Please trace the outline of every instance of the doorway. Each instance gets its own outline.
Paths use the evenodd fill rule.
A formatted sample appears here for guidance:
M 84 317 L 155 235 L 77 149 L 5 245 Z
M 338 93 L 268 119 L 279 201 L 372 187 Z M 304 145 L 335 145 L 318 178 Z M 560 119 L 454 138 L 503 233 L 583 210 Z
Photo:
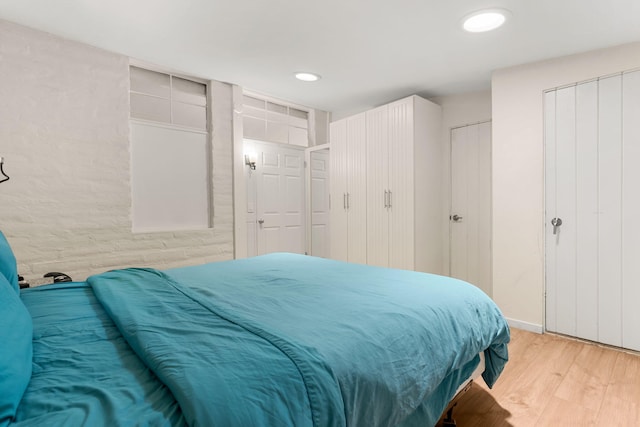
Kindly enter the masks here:
M 305 224 L 305 202 L 304 149 L 284 145 L 248 140 L 244 140 L 244 152 L 255 161 L 255 169 L 247 167 L 245 171 L 245 181 L 247 185 L 247 255 L 253 256 L 276 252 L 287 252 L 305 254 L 306 241 Z
M 490 296 L 492 295 L 491 268 L 491 121 L 451 129 L 451 203 L 449 227 L 450 233 L 450 275 L 474 284 Z

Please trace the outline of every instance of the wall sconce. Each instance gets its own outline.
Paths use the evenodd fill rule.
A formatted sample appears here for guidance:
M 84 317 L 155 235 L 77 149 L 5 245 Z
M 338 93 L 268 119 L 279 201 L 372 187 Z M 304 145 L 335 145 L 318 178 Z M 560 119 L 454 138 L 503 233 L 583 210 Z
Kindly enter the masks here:
M 256 166 L 257 158 L 255 153 L 249 153 L 244 155 L 245 161 L 245 165 L 249 166 L 251 170 L 255 170 Z
M 2 178 L 0 178 L 0 183 L 7 181 L 11 178 L 4 172 L 3 167 L 4 160 L 3 157 L 0 157 L 0 173 L 2 176 Z

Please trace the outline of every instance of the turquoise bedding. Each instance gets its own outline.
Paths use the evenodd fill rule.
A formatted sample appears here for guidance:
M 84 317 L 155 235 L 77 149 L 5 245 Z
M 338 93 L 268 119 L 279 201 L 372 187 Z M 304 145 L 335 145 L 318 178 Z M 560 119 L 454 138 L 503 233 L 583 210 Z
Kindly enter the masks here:
M 140 360 L 129 346 L 95 297 L 90 287 L 85 283 L 75 283 L 46 286 L 23 290 L 20 297 L 31 314 L 33 321 L 33 373 L 26 391 L 17 410 L 14 426 L 132 426 L 136 425 L 173 426 L 186 425 L 181 409 L 170 392 Z
M 433 426 L 460 384 L 478 364 L 478 353 L 484 351 L 487 367 L 482 377 L 491 387 L 507 362 L 508 327 L 496 305 L 478 289 L 461 281 L 427 274 L 365 266 L 291 254 L 273 254 L 260 257 L 171 270 L 131 269 L 108 272 L 87 279 L 96 296 L 135 353 L 173 393 L 189 425 L 215 426 Z

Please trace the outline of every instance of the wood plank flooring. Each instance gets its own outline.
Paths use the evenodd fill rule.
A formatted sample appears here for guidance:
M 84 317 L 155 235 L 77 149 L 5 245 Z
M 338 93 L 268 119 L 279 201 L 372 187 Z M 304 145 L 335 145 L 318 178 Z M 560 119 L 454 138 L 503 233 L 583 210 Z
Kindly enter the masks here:
M 458 427 L 553 426 L 640 426 L 640 355 L 551 334 L 537 334 L 512 328 L 512 340 L 509 346 L 510 359 L 502 375 L 491 391 L 481 379 L 477 380 L 466 394 L 462 396 L 454 411 L 454 417 Z

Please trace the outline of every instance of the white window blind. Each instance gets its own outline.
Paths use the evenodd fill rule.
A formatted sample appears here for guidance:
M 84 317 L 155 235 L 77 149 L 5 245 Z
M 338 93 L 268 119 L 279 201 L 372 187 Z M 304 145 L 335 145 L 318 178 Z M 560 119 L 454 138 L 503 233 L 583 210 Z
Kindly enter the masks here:
M 132 227 L 134 232 L 167 231 L 206 228 L 210 226 L 210 195 L 209 163 L 210 151 L 207 114 L 207 88 L 205 84 L 167 74 L 131 66 L 130 72 L 132 211 Z

